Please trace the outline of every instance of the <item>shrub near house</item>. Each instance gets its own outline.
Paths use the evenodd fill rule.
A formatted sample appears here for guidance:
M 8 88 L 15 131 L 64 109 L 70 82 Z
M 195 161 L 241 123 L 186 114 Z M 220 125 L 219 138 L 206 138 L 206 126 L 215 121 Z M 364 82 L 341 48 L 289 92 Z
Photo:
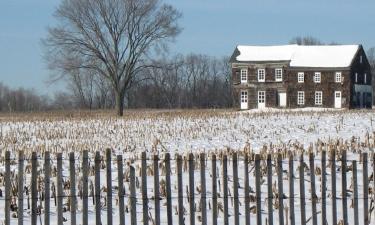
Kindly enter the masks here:
M 232 67 L 233 88 L 238 100 L 238 105 L 241 109 L 274 107 L 287 108 L 310 107 L 343 108 L 369 108 L 372 104 L 371 71 L 366 55 L 361 45 L 336 45 L 330 46 L 324 45 L 316 46 L 282 45 L 280 46 L 237 46 L 230 60 Z

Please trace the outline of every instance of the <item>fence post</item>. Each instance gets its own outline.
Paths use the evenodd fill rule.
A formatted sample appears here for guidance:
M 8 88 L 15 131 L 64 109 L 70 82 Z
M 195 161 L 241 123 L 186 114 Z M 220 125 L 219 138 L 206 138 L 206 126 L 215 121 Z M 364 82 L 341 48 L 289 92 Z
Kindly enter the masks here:
M 336 187 L 336 161 L 335 150 L 332 150 L 331 155 L 331 180 L 332 198 L 332 224 L 337 224 L 337 206 Z
M 119 214 L 120 218 L 119 219 L 120 225 L 125 225 L 124 205 L 124 185 L 123 181 L 124 177 L 123 170 L 123 160 L 122 155 L 117 155 L 117 159 L 118 175 L 118 189 L 119 207 Z
M 71 225 L 76 225 L 76 183 L 75 164 L 75 159 L 74 152 L 71 152 L 69 156 L 70 170 L 70 178 L 71 182 L 70 186 L 71 204 Z
M 357 172 L 357 165 L 355 160 L 352 161 L 353 177 L 353 185 L 354 187 L 353 192 L 354 210 L 354 225 L 359 225 L 358 210 L 358 195 Z
M 326 184 L 327 186 L 326 177 L 326 151 L 322 151 L 321 166 L 321 180 L 322 178 L 321 185 L 322 205 L 322 225 L 327 225 L 326 210 Z
M 57 221 L 58 225 L 63 225 L 63 196 L 62 177 L 62 153 L 57 153 L 57 183 L 56 181 L 57 189 Z
M 190 211 L 190 223 L 191 225 L 195 225 L 195 209 L 194 204 L 195 206 L 194 193 L 194 157 L 193 153 L 190 153 L 189 156 L 189 193 Z
M 222 180 L 223 186 L 223 193 L 224 211 L 224 225 L 229 225 L 228 205 L 228 187 L 227 170 L 227 156 L 225 153 L 223 156 L 222 162 L 222 166 L 223 182 Z
M 248 155 L 249 154 L 245 153 L 244 160 L 244 189 L 245 199 L 244 197 L 245 203 L 245 225 L 250 225 L 250 209 L 249 202 L 250 204 L 249 195 L 250 190 L 249 185 L 249 174 L 248 163 L 249 165 Z
M 206 158 L 204 153 L 201 153 L 200 156 L 200 162 L 201 188 L 201 207 L 202 221 L 202 225 L 207 225 L 207 220 L 206 195 L 206 175 L 205 162 Z
M 148 225 L 148 205 L 147 186 L 147 165 L 146 152 L 142 152 L 141 159 L 142 157 L 142 164 L 141 168 L 142 176 L 142 195 L 143 213 L 143 223 L 144 225 Z
M 51 171 L 51 167 L 50 162 L 51 164 L 51 159 L 50 152 L 46 151 L 44 157 L 44 170 L 45 170 L 44 178 L 45 200 L 44 204 L 45 204 L 44 223 L 45 225 L 49 225 L 50 223 L 50 181 Z
M 183 197 L 183 192 L 182 173 L 182 159 L 180 154 L 177 154 L 176 162 L 177 164 L 177 169 L 178 187 L 178 211 L 179 225 L 184 225 L 184 216 Z
M 256 189 L 256 211 L 257 225 L 261 225 L 262 224 L 261 207 L 261 201 L 262 201 L 261 197 L 261 193 L 260 174 L 260 156 L 261 155 L 257 154 L 255 156 L 255 171 Z
M 154 162 L 153 161 L 154 179 L 154 193 L 155 215 L 155 224 L 160 224 L 160 202 L 159 183 L 159 159 L 157 154 L 154 154 L 153 158 Z
M 301 215 L 301 225 L 306 225 L 306 219 L 305 202 L 305 192 L 304 175 L 304 159 L 303 152 L 300 157 L 299 173 L 299 177 L 300 195 Z
M 282 156 L 280 152 L 278 155 L 277 164 L 278 170 L 277 168 L 278 180 L 278 186 L 279 208 L 279 225 L 284 225 L 284 216 L 283 212 L 284 208 L 283 203 L 283 199 L 284 195 L 283 190 L 283 181 L 282 177 L 283 173 L 282 160 Z
M 31 209 L 31 224 L 33 225 L 37 225 L 37 186 L 37 182 L 31 182 L 31 198 L 32 202 Z M 37 154 L 36 152 L 32 152 L 32 157 L 31 161 L 32 165 L 32 172 L 31 179 L 32 181 L 36 181 L 37 179 Z
M 289 171 L 288 175 L 289 179 L 289 207 L 290 207 L 289 211 L 290 225 L 295 225 L 295 221 L 294 202 L 294 163 L 293 154 L 290 150 L 289 152 Z
M 18 162 L 18 208 L 17 212 L 18 218 L 18 225 L 23 225 L 23 208 L 24 210 L 23 203 L 24 196 L 23 194 L 24 186 L 23 182 L 24 178 L 24 151 L 22 150 L 19 151 Z
M 137 220 L 136 203 L 137 199 L 136 198 L 135 181 L 135 170 L 133 166 L 130 166 L 130 200 L 131 210 L 130 208 L 131 214 L 131 225 L 135 225 L 137 224 Z
M 101 193 L 100 186 L 100 165 L 101 161 L 100 156 L 100 152 L 98 151 L 96 151 L 95 158 L 95 203 L 96 221 L 96 225 L 101 225 L 101 210 L 100 191 Z
M 88 162 L 88 151 L 86 150 L 84 150 L 82 154 L 82 206 L 83 204 L 82 211 L 82 224 L 84 225 L 88 225 L 88 174 L 89 176 L 88 171 L 89 167 Z
M 238 187 L 238 166 L 237 153 L 233 153 L 232 157 L 233 161 L 232 163 L 233 169 L 233 187 L 234 205 L 234 213 L 235 225 L 239 225 L 239 206 Z
M 111 225 L 113 224 L 112 217 L 112 178 L 111 159 L 112 161 L 111 154 L 111 149 L 107 148 L 109 149 L 106 149 L 106 173 L 107 193 L 107 225 Z
M 170 155 L 169 153 L 165 153 L 165 159 L 166 177 L 166 191 L 167 197 L 166 195 L 167 201 L 167 217 L 168 225 L 172 225 L 173 224 L 172 215 L 172 206 L 171 187 L 171 182 L 170 177 L 171 173 L 170 162 Z
M 310 175 L 311 192 L 312 206 L 312 221 L 313 225 L 317 225 L 317 209 L 316 205 L 317 199 L 315 183 L 315 174 L 314 159 L 314 155 L 311 151 L 311 153 L 309 153 Z
M 271 154 L 268 154 L 267 157 L 267 196 L 268 215 L 268 223 L 269 225 L 273 225 L 273 201 L 272 178 L 272 161 Z
M 341 164 L 342 180 L 342 199 L 343 215 L 343 219 L 344 225 L 348 225 L 348 219 L 347 196 L 347 189 L 346 164 L 346 152 L 344 149 L 342 152 Z
M 369 222 L 368 198 L 369 185 L 368 178 L 368 155 L 367 153 L 363 153 L 362 155 L 363 167 L 363 200 L 364 206 L 363 210 L 364 214 L 364 225 L 368 225 L 369 223 Z M 373 175 L 375 176 L 375 174 Z M 374 178 L 375 181 L 375 177 Z
M 216 156 L 217 155 L 213 154 L 211 159 L 212 167 L 212 223 L 213 225 L 217 225 L 217 175 L 216 160 Z
M 4 178 L 5 186 L 5 225 L 10 225 L 10 205 L 11 199 L 10 195 L 11 191 L 11 179 L 10 160 L 10 151 L 6 151 L 5 154 L 5 174 Z

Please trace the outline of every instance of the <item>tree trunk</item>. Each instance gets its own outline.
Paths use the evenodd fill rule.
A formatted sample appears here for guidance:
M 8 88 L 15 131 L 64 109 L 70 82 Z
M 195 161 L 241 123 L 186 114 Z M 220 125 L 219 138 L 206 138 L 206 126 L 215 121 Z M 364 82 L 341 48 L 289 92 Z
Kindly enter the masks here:
M 123 116 L 124 104 L 124 94 L 120 91 L 116 91 L 115 93 L 116 97 L 115 95 L 116 101 L 116 111 L 117 115 L 122 117 Z

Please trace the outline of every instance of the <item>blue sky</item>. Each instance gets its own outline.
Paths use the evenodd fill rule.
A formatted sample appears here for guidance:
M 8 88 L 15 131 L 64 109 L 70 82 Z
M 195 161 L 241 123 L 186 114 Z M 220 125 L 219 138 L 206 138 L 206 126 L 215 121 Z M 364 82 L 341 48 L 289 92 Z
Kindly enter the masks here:
M 183 12 L 183 16 L 180 21 L 183 31 L 170 46 L 171 53 L 200 53 L 215 56 L 230 55 L 236 44 L 260 44 L 264 45 L 279 44 L 286 44 L 293 37 L 306 35 L 313 36 L 325 42 L 333 41 L 344 44 L 359 43 L 363 44 L 365 49 L 375 46 L 375 1 L 371 0 L 352 1 L 346 0 L 318 0 L 314 1 L 300 0 L 240 0 L 236 1 L 222 0 L 165 0 Z M 63 84 L 49 86 L 45 84 L 50 74 L 43 59 L 40 39 L 46 36 L 46 28 L 56 23 L 52 15 L 61 0 L 0 0 L 0 81 L 12 87 L 23 87 L 34 88 L 42 94 L 52 93 L 57 89 L 63 89 Z

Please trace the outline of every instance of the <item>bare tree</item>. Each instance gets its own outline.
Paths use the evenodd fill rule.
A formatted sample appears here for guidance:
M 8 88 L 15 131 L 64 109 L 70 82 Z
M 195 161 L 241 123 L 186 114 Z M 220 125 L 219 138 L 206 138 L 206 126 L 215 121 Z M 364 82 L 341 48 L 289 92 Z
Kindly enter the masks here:
M 375 88 L 375 78 L 374 80 L 375 74 L 375 47 L 373 47 L 367 50 L 367 58 L 370 65 L 372 78 L 372 84 L 373 92 L 374 94 Z M 373 104 L 375 103 L 375 96 L 373 93 Z
M 56 11 L 55 15 L 60 24 L 48 30 L 48 36 L 43 42 L 46 47 L 46 57 L 51 68 L 55 70 L 73 71 L 79 69 L 89 70 L 107 79 L 111 85 L 115 96 L 117 114 L 122 117 L 124 106 L 124 98 L 127 91 L 133 84 L 140 81 L 137 75 L 143 68 L 147 67 L 147 56 L 153 48 L 163 49 L 169 41 L 173 39 L 181 30 L 177 22 L 182 14 L 170 5 L 164 3 L 160 0 L 63 0 Z
M 310 36 L 305 36 L 303 37 L 299 36 L 292 38 L 289 42 L 290 44 L 307 45 L 322 45 L 323 43 L 318 39 L 314 37 Z

